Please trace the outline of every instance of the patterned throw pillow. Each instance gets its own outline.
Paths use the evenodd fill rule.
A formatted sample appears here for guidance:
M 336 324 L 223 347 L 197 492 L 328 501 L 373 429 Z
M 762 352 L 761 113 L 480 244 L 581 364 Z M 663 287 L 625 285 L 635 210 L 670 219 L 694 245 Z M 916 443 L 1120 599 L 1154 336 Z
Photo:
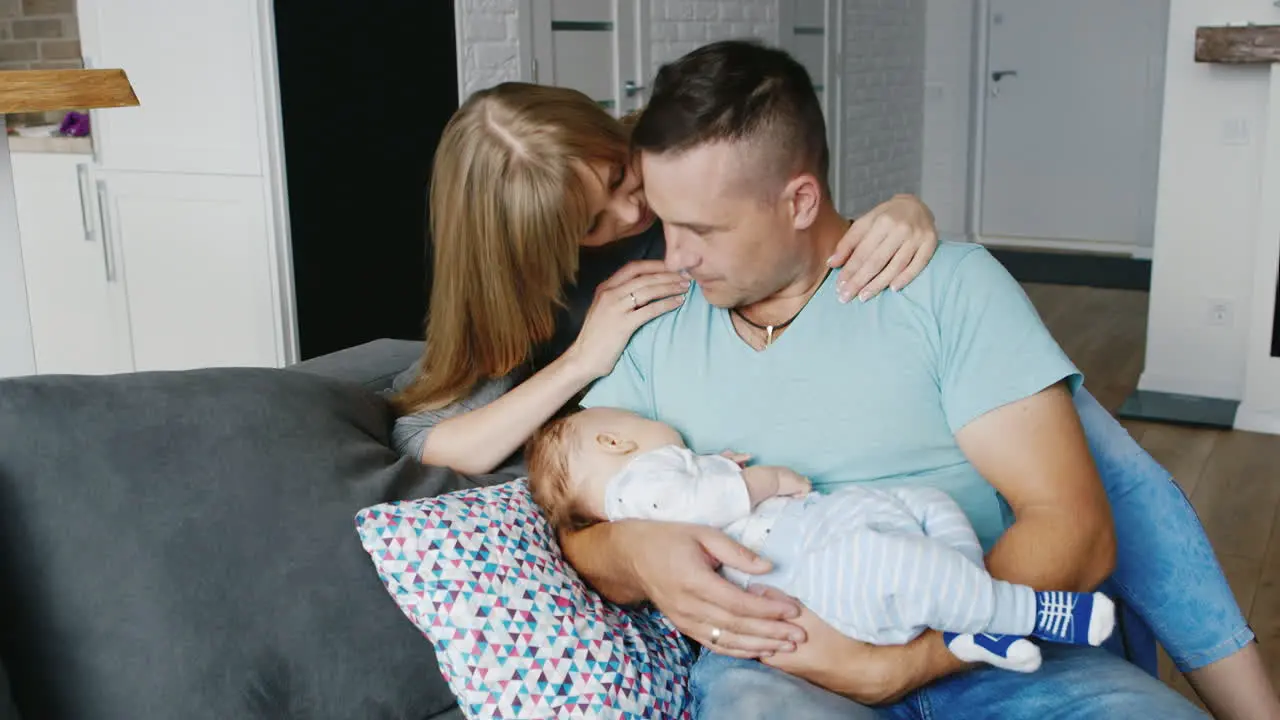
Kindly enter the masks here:
M 385 586 L 406 616 L 433 642 L 443 673 L 467 718 L 688 718 L 688 678 L 694 655 L 676 629 L 657 611 L 619 608 L 590 591 L 564 559 L 547 523 L 522 479 L 489 488 L 461 491 L 427 499 L 379 504 L 357 513 L 357 531 Z

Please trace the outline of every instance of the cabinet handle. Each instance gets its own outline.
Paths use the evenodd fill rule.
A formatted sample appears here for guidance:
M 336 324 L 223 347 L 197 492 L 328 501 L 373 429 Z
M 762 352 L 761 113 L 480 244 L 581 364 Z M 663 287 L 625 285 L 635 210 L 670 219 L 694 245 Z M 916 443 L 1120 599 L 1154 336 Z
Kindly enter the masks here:
M 92 243 L 95 239 L 93 229 L 94 224 L 90 212 L 91 205 L 86 195 L 86 187 L 88 179 L 88 164 L 77 164 L 77 175 L 78 187 L 82 212 L 82 221 L 84 228 L 84 240 Z
M 105 181 L 99 179 L 96 183 L 99 208 L 99 214 L 102 228 L 104 264 L 107 282 L 113 284 L 116 280 L 116 272 L 113 248 L 113 235 L 108 206 L 108 199 Z

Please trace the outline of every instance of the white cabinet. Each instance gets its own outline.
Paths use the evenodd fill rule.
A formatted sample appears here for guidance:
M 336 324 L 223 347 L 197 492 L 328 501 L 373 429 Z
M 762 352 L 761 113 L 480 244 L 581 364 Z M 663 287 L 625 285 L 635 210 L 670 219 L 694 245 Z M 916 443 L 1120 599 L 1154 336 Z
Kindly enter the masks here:
M 110 271 L 107 246 L 98 230 L 89 155 L 17 152 L 12 155 L 13 174 L 36 367 L 38 373 L 102 374 L 129 371 L 133 368 L 124 287 Z
M 278 305 L 272 291 L 273 266 L 265 199 L 260 181 L 254 178 L 104 171 L 97 174 L 97 188 L 108 249 L 114 253 L 126 295 L 135 369 L 141 371 L 221 366 L 274 366 L 278 364 L 276 316 Z
M 93 66 L 124 68 L 142 105 L 93 112 L 93 119 L 101 164 L 112 169 L 225 174 L 258 175 L 262 170 L 259 118 L 263 107 L 258 0 L 79 0 L 78 9 L 84 59 Z
M 94 111 L 92 119 L 93 155 L 32 154 L 15 158 L 15 182 L 37 372 L 103 373 L 227 366 L 280 367 L 296 358 L 278 99 L 275 94 L 274 49 L 270 0 L 78 0 L 82 45 L 90 66 L 124 68 L 140 100 L 140 107 Z
M 260 179 L 251 177 L 106 171 L 95 169 L 87 155 L 15 153 L 12 159 L 37 373 L 95 374 L 221 366 L 278 366 L 280 356 L 277 302 L 272 281 L 274 271 L 267 208 Z

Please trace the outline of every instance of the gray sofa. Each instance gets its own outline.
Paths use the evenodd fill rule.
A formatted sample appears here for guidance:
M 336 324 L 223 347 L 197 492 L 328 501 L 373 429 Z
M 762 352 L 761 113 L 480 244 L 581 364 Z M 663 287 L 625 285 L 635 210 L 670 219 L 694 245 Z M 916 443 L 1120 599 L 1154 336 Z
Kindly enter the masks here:
M 355 535 L 353 515 L 365 506 L 509 480 L 521 472 L 517 465 L 483 477 L 465 476 L 398 457 L 387 445 L 393 416 L 381 391 L 419 356 L 420 343 L 383 340 L 283 369 L 215 369 L 97 377 L 45 376 L 0 380 L 0 718 L 31 720 L 276 720 L 416 720 L 461 718 L 427 640 L 405 619 L 384 589 Z

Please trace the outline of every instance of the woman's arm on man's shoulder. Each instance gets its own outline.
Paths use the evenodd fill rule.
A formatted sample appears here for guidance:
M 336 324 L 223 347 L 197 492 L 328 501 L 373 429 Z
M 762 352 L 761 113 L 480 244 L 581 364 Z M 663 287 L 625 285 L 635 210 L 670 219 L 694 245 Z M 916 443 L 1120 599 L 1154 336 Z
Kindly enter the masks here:
M 431 412 L 399 419 L 397 425 L 422 426 L 419 444 L 418 459 L 425 464 L 448 467 L 461 473 L 480 474 L 491 472 L 520 448 L 537 429 L 578 394 L 595 376 L 583 368 L 567 353 L 513 388 L 507 379 L 493 380 L 477 389 L 471 396 L 439 412 Z M 411 451 L 414 445 L 406 444 Z

